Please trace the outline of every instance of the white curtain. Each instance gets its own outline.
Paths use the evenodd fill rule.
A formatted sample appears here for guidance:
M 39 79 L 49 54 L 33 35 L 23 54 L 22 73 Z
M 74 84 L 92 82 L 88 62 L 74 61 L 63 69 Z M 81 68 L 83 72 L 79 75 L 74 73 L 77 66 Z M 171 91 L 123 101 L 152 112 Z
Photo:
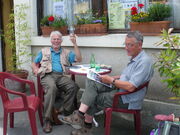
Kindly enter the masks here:
M 68 0 L 44 0 L 44 16 L 51 15 L 55 15 L 60 16 L 64 18 L 66 18 L 66 13 L 65 11 L 66 7 L 69 7 L 66 5 Z M 55 8 L 56 7 L 58 8 Z
M 51 15 L 53 14 L 53 2 L 54 4 L 53 0 L 44 0 L 44 16 Z
M 169 0 L 169 4 L 171 5 L 172 9 L 172 15 L 171 20 L 173 21 L 172 26 L 172 27 L 180 29 L 180 14 L 179 16 L 180 10 L 180 0 Z

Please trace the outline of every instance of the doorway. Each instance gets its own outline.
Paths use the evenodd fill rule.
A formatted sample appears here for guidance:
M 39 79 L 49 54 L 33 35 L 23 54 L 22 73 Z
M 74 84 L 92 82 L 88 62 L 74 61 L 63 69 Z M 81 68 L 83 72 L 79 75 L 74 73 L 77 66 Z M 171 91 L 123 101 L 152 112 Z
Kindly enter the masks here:
M 8 24 L 9 20 L 9 16 L 12 11 L 13 5 L 13 0 L 0 0 L 0 19 L 1 17 L 0 22 L 0 29 L 2 33 L 3 34 L 4 34 L 3 32 L 7 30 L 6 25 Z M 7 64 L 9 60 L 10 57 L 11 59 L 13 52 L 12 54 L 12 49 L 9 44 L 5 42 L 3 36 L 0 40 L 0 71 L 10 70 L 8 69 L 12 68 L 7 65 Z

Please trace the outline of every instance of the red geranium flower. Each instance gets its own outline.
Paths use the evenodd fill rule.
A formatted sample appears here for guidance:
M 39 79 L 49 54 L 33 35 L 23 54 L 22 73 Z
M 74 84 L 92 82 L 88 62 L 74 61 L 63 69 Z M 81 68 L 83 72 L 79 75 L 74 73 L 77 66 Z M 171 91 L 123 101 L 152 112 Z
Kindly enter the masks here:
M 137 8 L 136 7 L 132 7 L 131 10 L 132 11 L 136 10 L 137 12 Z
M 138 13 L 138 12 L 136 7 L 132 7 L 131 10 L 131 15 L 134 15 Z
M 48 19 L 48 21 L 53 22 L 54 21 L 54 17 L 52 16 L 51 15 Z
M 138 4 L 139 9 L 140 8 L 143 8 L 144 6 L 144 4 L 140 3 L 142 4 Z

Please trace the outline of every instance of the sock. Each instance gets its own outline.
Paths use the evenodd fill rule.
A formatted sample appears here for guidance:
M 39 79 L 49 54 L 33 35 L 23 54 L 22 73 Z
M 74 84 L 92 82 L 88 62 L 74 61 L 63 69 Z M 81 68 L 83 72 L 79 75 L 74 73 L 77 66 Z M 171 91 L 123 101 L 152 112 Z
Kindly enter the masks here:
M 180 120 L 180 118 L 174 118 L 175 123 L 176 122 L 179 122 Z
M 78 111 L 80 115 L 84 116 L 85 113 L 80 111 Z
M 86 128 L 92 128 L 92 123 L 89 123 L 84 121 L 84 124 Z

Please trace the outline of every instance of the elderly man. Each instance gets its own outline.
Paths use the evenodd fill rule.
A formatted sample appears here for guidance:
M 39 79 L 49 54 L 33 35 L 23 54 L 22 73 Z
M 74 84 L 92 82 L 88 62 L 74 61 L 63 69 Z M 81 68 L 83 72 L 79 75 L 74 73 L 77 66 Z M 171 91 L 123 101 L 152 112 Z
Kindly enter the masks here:
M 77 92 L 79 88 L 74 82 L 74 81 L 69 78 L 69 77 L 65 75 L 66 73 L 65 66 L 67 66 L 74 62 L 81 62 L 82 59 L 81 54 L 76 42 L 76 38 L 75 35 L 70 35 L 70 39 L 73 44 L 74 48 L 74 52 L 68 50 L 61 47 L 62 39 L 62 35 L 61 33 L 57 31 L 53 31 L 50 35 L 51 43 L 52 43 L 52 47 L 43 48 L 38 54 L 32 64 L 33 71 L 35 75 L 40 74 L 41 82 L 42 85 L 44 89 L 45 94 L 44 95 L 44 111 L 45 125 L 43 129 L 44 133 L 50 133 L 52 130 L 52 121 L 51 117 L 52 115 L 52 111 L 58 112 L 58 108 L 63 108 L 63 111 L 65 115 L 67 115 L 71 114 L 74 110 L 74 100 L 76 97 Z M 56 124 L 62 124 L 56 119 L 58 118 L 54 118 L 55 125 Z M 40 64 L 40 69 L 39 67 Z
M 130 61 L 127 66 L 120 75 L 116 76 L 101 75 L 100 77 L 102 82 L 105 83 L 114 85 L 116 88 L 110 88 L 91 80 L 87 80 L 86 85 L 86 89 L 82 96 L 81 100 L 81 104 L 79 110 L 74 112 L 72 115 L 63 118 L 62 121 L 73 126 L 77 130 L 72 131 L 71 135 L 89 135 L 91 131 L 92 126 L 92 122 L 94 114 L 101 109 L 112 106 L 113 98 L 114 94 L 119 91 L 133 91 L 139 86 L 150 80 L 153 74 L 153 64 L 151 58 L 142 50 L 143 38 L 142 34 L 140 32 L 136 31 L 134 32 L 129 32 L 126 37 L 125 42 L 125 48 L 127 52 L 127 55 L 131 57 Z M 128 95 L 123 95 L 120 99 L 120 103 L 121 107 L 131 109 L 141 109 L 143 100 L 146 92 L 146 88 L 144 88 L 139 91 Z

